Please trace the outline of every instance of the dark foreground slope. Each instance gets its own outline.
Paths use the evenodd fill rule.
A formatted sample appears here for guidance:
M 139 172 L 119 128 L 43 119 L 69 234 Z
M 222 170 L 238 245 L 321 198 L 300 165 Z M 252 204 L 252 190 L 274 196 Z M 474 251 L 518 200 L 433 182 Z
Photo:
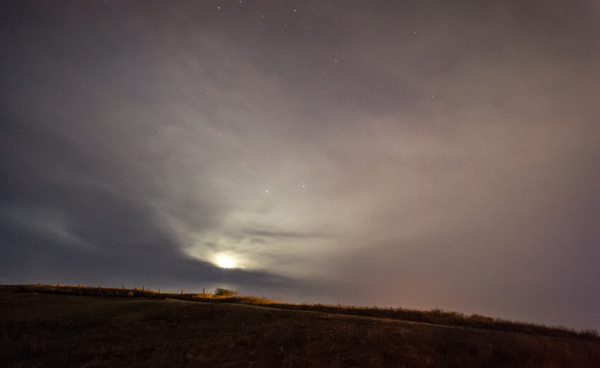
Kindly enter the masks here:
M 0 367 L 172 367 L 176 366 L 207 367 L 600 367 L 600 341 L 583 339 L 543 336 L 521 333 L 443 326 L 302 311 L 282 310 L 237 304 L 192 302 L 176 300 L 159 300 L 144 298 L 117 298 L 10 292 L 0 290 Z

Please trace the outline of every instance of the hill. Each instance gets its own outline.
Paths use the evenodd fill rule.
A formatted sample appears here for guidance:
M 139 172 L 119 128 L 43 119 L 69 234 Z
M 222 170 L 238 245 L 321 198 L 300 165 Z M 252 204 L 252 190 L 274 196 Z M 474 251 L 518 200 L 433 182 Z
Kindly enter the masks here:
M 542 326 L 515 324 L 531 328 L 521 331 L 490 327 L 495 320 L 485 322 L 485 316 L 477 326 L 443 325 L 378 317 L 377 314 L 392 316 L 404 310 L 367 309 L 270 303 L 256 298 L 217 298 L 204 294 L 160 294 L 156 292 L 135 290 L 65 287 L 0 287 L 0 367 L 170 367 L 174 366 L 207 367 L 533 367 L 600 367 L 600 341 L 594 333 L 577 333 L 563 329 L 553 329 Z M 439 311 L 422 312 L 411 311 L 417 316 L 453 314 Z M 459 316 L 453 319 L 468 321 L 470 317 Z

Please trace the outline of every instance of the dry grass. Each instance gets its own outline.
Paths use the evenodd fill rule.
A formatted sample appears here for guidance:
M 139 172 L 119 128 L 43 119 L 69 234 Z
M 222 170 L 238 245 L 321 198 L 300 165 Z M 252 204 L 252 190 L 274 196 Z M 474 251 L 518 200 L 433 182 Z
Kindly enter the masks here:
M 558 337 L 477 328 L 438 326 L 367 317 L 333 314 L 332 310 L 320 312 L 270 308 L 267 300 L 248 297 L 233 299 L 201 299 L 209 302 L 196 303 L 149 294 L 157 298 L 127 297 L 101 297 L 24 292 L 0 288 L 0 367 L 170 367 L 174 366 L 205 367 L 434 367 L 600 367 L 600 341 L 580 339 L 576 336 Z M 312 306 L 318 308 L 351 308 Z

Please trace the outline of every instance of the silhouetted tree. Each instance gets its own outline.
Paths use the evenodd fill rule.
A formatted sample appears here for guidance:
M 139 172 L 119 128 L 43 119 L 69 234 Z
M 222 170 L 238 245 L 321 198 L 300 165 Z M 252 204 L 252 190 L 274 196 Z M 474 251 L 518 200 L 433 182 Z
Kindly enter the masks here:
M 215 291 L 215 295 L 220 296 L 234 297 L 239 295 L 239 292 L 223 288 L 217 288 Z

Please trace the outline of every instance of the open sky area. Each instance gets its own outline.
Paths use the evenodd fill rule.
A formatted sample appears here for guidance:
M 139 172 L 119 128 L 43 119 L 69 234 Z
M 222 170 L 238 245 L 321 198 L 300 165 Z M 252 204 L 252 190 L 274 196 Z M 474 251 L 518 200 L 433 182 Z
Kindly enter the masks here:
M 192 292 L 227 287 L 247 294 L 303 302 L 445 310 L 573 328 L 600 328 L 600 2 L 591 0 L 414 1 L 382 0 L 151 0 L 27 1 L 0 1 L 0 284 L 45 283 L 121 286 Z

